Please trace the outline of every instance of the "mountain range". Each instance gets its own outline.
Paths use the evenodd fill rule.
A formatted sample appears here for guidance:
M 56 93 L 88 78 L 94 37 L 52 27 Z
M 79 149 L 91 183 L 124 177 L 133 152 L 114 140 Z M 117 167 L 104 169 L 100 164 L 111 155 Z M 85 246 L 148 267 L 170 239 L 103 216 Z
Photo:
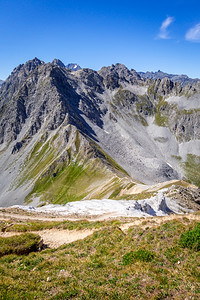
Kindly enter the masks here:
M 142 78 L 150 79 L 159 79 L 168 78 L 172 81 L 176 82 L 180 82 L 182 86 L 184 86 L 188 84 L 192 84 L 191 85 L 199 81 L 199 79 L 197 78 L 194 79 L 190 78 L 186 75 L 180 75 L 170 74 L 163 72 L 159 70 L 156 72 L 148 72 L 150 71 L 144 72 L 138 72 L 139 74 Z
M 42 204 L 47 203 L 62 204 L 72 201 L 84 199 L 131 199 L 136 189 L 145 185 L 159 184 L 173 180 L 184 180 L 200 186 L 200 80 L 188 84 L 167 78 L 159 79 L 148 78 L 121 64 L 117 64 L 102 68 L 98 71 L 86 68 L 81 69 L 77 64 L 64 65 L 60 60 L 54 59 L 52 63 L 47 63 L 35 58 L 16 67 L 0 88 L 0 206 L 7 206 L 13 204 L 33 203 Z

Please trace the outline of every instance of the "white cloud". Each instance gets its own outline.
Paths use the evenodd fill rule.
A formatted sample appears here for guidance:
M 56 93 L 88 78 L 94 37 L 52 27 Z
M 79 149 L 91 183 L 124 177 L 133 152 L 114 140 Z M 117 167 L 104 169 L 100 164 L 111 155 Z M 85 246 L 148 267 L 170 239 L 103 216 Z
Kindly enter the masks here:
M 163 39 L 167 39 L 171 38 L 169 36 L 168 28 L 171 24 L 175 20 L 174 17 L 167 17 L 162 23 L 162 24 L 160 28 L 159 34 L 158 34 L 157 38 Z
M 186 33 L 185 38 L 187 41 L 196 42 L 200 42 L 200 23 L 197 24 L 193 27 L 189 29 Z

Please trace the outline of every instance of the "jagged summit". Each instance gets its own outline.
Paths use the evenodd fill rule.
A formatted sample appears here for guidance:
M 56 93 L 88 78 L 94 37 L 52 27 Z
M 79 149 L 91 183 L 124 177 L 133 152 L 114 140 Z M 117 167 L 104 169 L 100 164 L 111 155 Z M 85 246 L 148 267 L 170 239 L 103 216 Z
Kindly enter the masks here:
M 20 71 L 22 68 L 25 73 L 26 76 L 29 72 L 33 71 L 37 66 L 38 66 L 42 64 L 44 64 L 44 62 L 40 60 L 36 57 L 33 59 L 28 61 L 24 64 L 21 64 L 14 69 L 12 73 L 14 73 Z
M 52 62 L 53 65 L 57 65 L 64 68 L 65 67 L 64 63 L 60 60 L 58 59 L 54 59 Z
M 168 78 L 158 79 L 142 79 L 134 69 L 130 70 L 122 64 L 117 64 L 106 67 L 97 72 L 91 69 L 82 69 L 77 72 L 72 72 L 60 61 L 56 59 L 51 63 L 45 63 L 36 58 L 16 67 L 0 89 L 0 191 L 0 205 L 14 204 L 23 203 L 25 198 L 30 201 L 38 199 L 55 203 L 64 203 L 85 198 L 92 199 L 132 197 L 135 183 L 153 184 L 166 181 L 186 178 L 199 185 L 200 135 L 200 86 L 199 82 L 189 86 L 182 87 L 180 83 L 174 82 Z
M 103 77 L 107 76 L 109 74 L 116 74 L 120 77 L 128 77 L 133 76 L 138 79 L 140 79 L 140 77 L 138 73 L 134 70 L 129 70 L 124 64 L 116 63 L 117 64 L 106 67 L 101 68 L 99 72 Z

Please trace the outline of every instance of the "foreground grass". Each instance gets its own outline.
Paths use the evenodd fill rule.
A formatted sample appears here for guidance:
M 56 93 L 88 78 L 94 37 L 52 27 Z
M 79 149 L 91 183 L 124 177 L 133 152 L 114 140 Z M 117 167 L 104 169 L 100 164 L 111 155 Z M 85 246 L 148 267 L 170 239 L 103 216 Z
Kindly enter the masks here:
M 50 249 L 24 255 L 6 255 L 0 258 L 0 299 L 149 299 L 184 299 L 188 298 L 199 299 L 200 295 L 200 252 L 193 248 L 188 248 L 186 244 L 181 244 L 181 237 L 190 230 L 193 237 L 199 227 L 198 222 L 186 220 L 184 225 L 181 221 L 170 221 L 158 227 L 141 229 L 137 227 L 132 228 L 125 234 L 114 224 L 101 228 L 92 235 L 83 240 L 63 246 L 57 249 Z

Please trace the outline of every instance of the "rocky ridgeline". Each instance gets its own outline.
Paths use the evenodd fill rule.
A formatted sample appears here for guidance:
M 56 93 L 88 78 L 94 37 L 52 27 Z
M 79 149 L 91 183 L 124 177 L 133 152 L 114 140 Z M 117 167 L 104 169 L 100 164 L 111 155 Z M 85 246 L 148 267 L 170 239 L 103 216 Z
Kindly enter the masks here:
M 146 79 L 142 77 L 134 70 L 130 70 L 121 64 L 104 67 L 99 72 L 86 68 L 82 69 L 76 64 L 64 65 L 59 59 L 54 59 L 52 63 L 45 63 L 36 58 L 16 67 L 0 89 L 0 161 L 1 171 L 0 178 L 2 194 L 2 199 L 7 199 L 16 188 L 19 193 L 16 197 L 22 200 L 31 193 L 33 199 L 45 194 L 52 195 L 51 183 L 55 181 L 60 193 L 60 198 L 53 201 L 71 201 L 79 191 L 77 177 L 83 185 L 81 188 L 82 192 L 78 199 L 85 197 L 100 199 L 104 197 L 121 199 L 124 195 L 130 198 L 132 191 L 130 187 L 139 181 L 148 184 L 153 184 L 174 179 L 188 178 L 197 185 L 199 180 L 200 126 L 200 85 L 198 81 L 191 85 L 183 85 L 168 78 L 158 79 Z M 66 180 L 69 180 L 69 187 L 65 191 Z M 7 181 L 3 180 L 7 175 Z
M 156 72 L 148 72 L 150 71 L 144 72 L 139 72 L 139 75 L 143 78 L 156 80 L 154 79 L 160 79 L 167 78 L 174 82 L 179 82 L 182 86 L 189 85 L 187 84 L 192 85 L 200 80 L 197 78 L 194 79 L 190 78 L 186 75 L 178 75 L 170 74 L 163 72 L 159 70 Z

